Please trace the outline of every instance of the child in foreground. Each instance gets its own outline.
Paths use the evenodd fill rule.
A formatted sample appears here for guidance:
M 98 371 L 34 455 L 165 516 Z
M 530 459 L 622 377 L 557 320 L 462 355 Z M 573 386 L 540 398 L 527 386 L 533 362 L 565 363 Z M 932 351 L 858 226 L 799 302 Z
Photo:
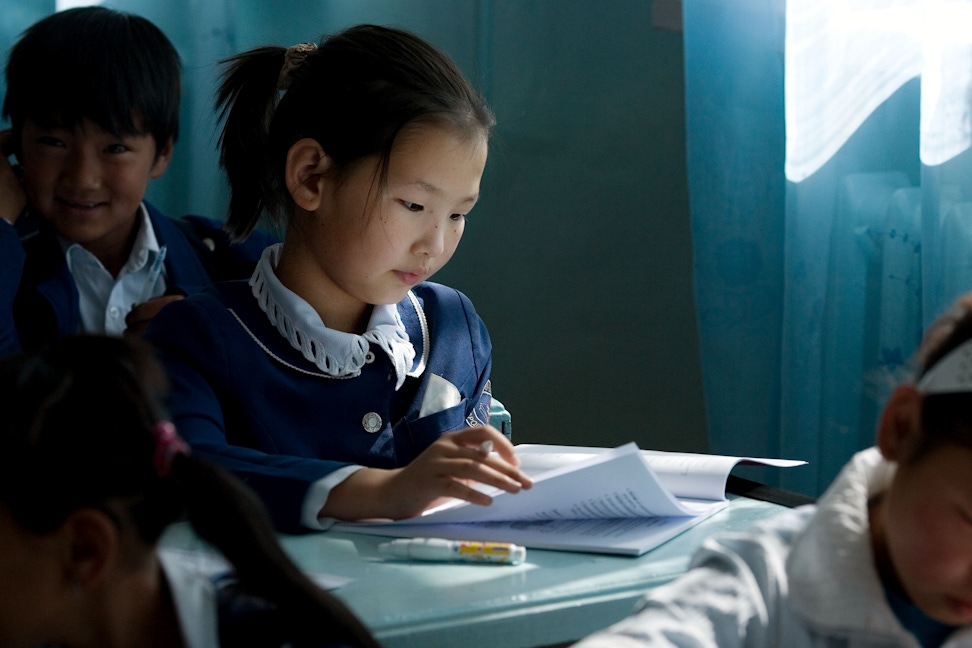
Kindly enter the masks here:
M 633 648 L 637 646 L 802 647 L 807 646 L 972 647 L 972 296 L 968 294 L 929 328 L 918 354 L 918 383 L 898 385 L 883 410 L 874 447 L 856 454 L 817 503 L 784 514 L 747 532 L 717 536 L 705 542 L 683 577 L 648 594 L 634 615 L 578 643 L 578 648 Z
M 76 336 L 60 340 L 41 352 L 0 360 L 0 390 L 6 396 L 0 432 L 0 646 L 186 646 L 191 647 L 378 646 L 366 630 L 342 603 L 316 586 L 294 566 L 279 547 L 271 524 L 259 500 L 228 473 L 189 453 L 162 411 L 165 377 L 145 343 L 119 338 Z M 179 553 L 156 549 L 159 538 L 168 525 L 186 516 L 200 536 L 222 552 L 235 567 L 235 576 L 210 577 Z
M 0 135 L 0 357 L 36 348 L 55 339 L 80 332 L 111 335 L 140 334 L 154 314 L 165 305 L 218 279 L 247 277 L 271 237 L 260 232 L 244 245 L 233 246 L 217 221 L 198 216 L 170 220 L 143 199 L 149 183 L 166 172 L 178 133 L 181 70 L 177 52 L 163 33 L 145 18 L 100 7 L 82 7 L 52 14 L 28 28 L 9 52 L 3 115 L 10 118 L 11 128 Z
M 519 465 L 511 443 L 489 424 L 491 347 L 487 330 L 469 300 L 457 290 L 426 281 L 451 258 L 478 197 L 493 117 L 485 103 L 446 55 L 406 31 L 361 24 L 315 44 L 257 49 L 234 57 L 227 66 L 217 100 L 225 120 L 220 156 L 232 191 L 227 227 L 238 238 L 247 237 L 264 213 L 286 228 L 283 244 L 267 248 L 250 281 L 225 282 L 165 308 L 145 334 L 161 350 L 174 386 L 171 406 L 175 422 L 194 450 L 230 469 L 263 496 L 280 530 L 323 529 L 331 519 L 408 518 L 451 496 L 486 505 L 491 501 L 473 482 L 516 492 L 532 483 Z M 480 450 L 489 441 L 495 453 Z

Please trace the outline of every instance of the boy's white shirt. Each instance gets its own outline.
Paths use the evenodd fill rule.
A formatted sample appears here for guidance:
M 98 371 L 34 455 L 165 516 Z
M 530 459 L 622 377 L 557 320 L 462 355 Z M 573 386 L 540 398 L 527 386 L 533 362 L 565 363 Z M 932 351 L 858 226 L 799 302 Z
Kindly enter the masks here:
M 782 513 L 775 519 L 755 526 L 750 532 L 719 535 L 705 541 L 684 576 L 647 594 L 633 615 L 581 641 L 575 648 L 717 647 L 728 646 L 747 647 L 823 648 L 838 645 L 848 648 L 883 647 L 920 648 L 914 636 L 902 627 L 888 604 L 873 562 L 867 513 L 867 500 L 888 487 L 894 467 L 883 459 L 875 447 L 856 454 L 817 504 Z M 941 648 L 972 648 L 972 628 L 965 627 L 952 634 Z
M 129 257 L 116 278 L 112 277 L 97 258 L 81 245 L 58 236 L 68 266 L 78 290 L 82 332 L 87 333 L 121 336 L 126 328 L 125 318 L 135 304 L 140 303 L 147 298 L 162 295 L 166 289 L 165 272 L 161 273 L 146 293 L 145 291 L 152 264 L 160 252 L 160 247 L 144 203 L 139 206 L 139 226 L 134 245 Z

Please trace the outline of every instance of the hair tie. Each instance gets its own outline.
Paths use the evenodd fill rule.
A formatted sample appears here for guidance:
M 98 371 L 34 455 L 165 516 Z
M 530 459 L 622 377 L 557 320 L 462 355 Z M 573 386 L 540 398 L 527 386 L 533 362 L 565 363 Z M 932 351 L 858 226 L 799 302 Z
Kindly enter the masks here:
M 166 420 L 158 422 L 151 431 L 156 442 L 152 460 L 153 466 L 157 474 L 161 477 L 167 476 L 170 472 L 173 459 L 177 454 L 190 454 L 189 445 L 179 436 L 173 423 Z
M 308 55 L 317 49 L 316 43 L 301 43 L 291 46 L 286 50 L 285 61 L 279 74 L 277 86 L 277 91 L 285 91 L 290 87 L 294 74 Z

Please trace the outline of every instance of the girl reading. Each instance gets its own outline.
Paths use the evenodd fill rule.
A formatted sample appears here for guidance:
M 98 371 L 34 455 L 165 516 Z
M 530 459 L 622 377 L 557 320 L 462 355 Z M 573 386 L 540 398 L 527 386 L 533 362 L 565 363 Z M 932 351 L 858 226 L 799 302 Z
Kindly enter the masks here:
M 267 249 L 249 281 L 226 282 L 164 309 L 146 334 L 162 351 L 173 383 L 172 413 L 176 423 L 194 450 L 238 474 L 264 498 L 279 529 L 324 528 L 330 519 L 401 518 L 413 516 L 445 498 L 458 497 L 483 506 L 492 500 L 474 486 L 482 484 L 516 492 L 530 485 L 508 440 L 489 424 L 491 348 L 487 330 L 469 300 L 459 291 L 428 281 L 455 253 L 468 215 L 477 201 L 494 119 L 485 102 L 444 54 L 407 31 L 362 24 L 315 44 L 255 49 L 228 60 L 217 103 L 225 122 L 219 146 L 232 193 L 226 226 L 237 240 L 248 236 L 264 216 L 284 228 L 283 243 Z

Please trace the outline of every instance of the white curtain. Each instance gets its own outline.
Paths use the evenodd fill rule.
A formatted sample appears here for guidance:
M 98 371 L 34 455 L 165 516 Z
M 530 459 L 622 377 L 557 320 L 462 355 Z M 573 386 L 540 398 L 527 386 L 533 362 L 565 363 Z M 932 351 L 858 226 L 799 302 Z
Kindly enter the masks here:
M 906 377 L 924 326 L 972 285 L 972 119 L 972 2 L 965 0 L 689 0 L 684 3 L 689 176 L 696 270 L 696 290 L 711 450 L 720 453 L 794 457 L 811 461 L 811 468 L 757 476 L 809 494 L 819 494 L 853 452 L 872 444 L 879 410 L 894 383 Z

